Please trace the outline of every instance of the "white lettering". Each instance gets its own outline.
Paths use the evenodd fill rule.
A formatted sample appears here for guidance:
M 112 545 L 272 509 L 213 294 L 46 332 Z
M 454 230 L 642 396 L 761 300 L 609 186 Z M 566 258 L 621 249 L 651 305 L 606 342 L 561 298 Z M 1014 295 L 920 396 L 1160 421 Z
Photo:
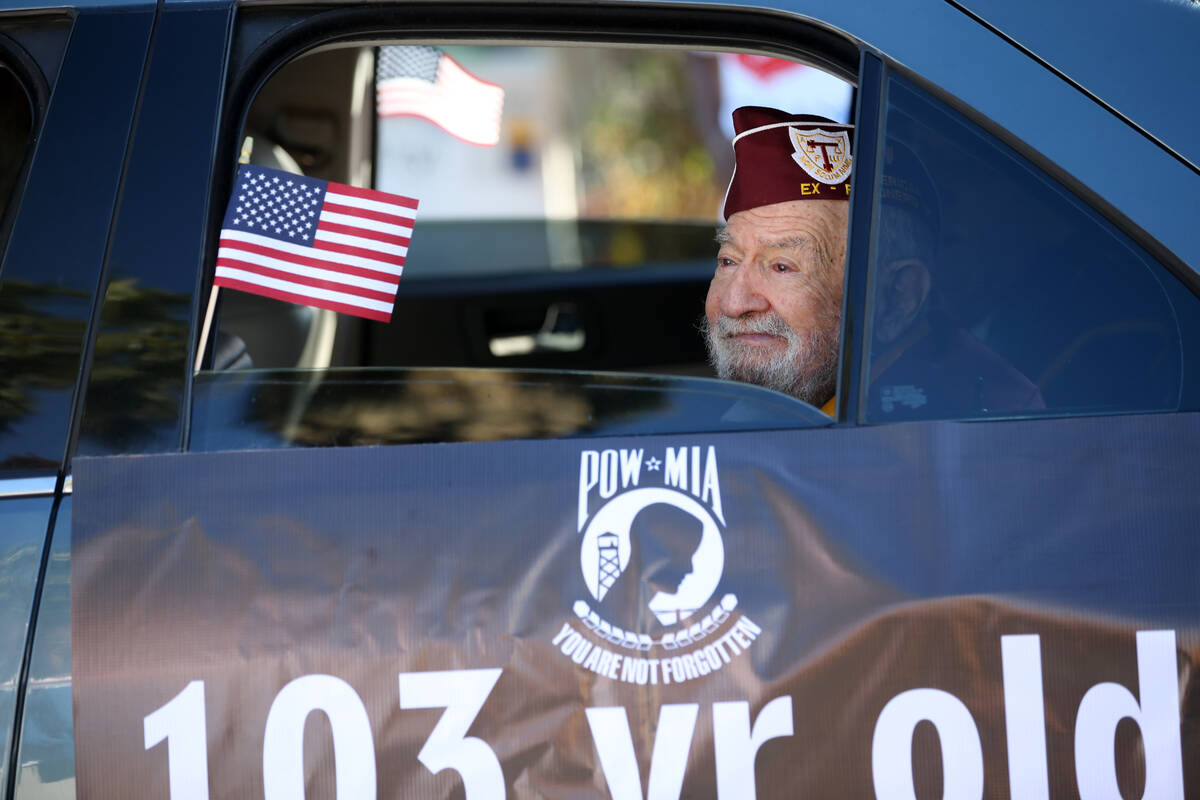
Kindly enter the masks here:
M 678 658 L 681 663 L 682 671 L 686 680 L 699 678 L 699 673 L 694 660 L 690 653 Z
M 682 447 L 677 449 L 668 447 L 666 451 L 666 456 L 664 470 L 664 483 L 685 490 L 687 481 L 687 447 Z
M 403 673 L 399 675 L 400 709 L 446 708 L 417 755 L 418 761 L 435 774 L 449 768 L 458 772 L 463 781 L 465 800 L 503 800 L 506 794 L 503 772 L 494 751 L 481 739 L 466 735 L 501 675 L 501 668 Z M 339 781 L 337 796 L 341 798 L 375 797 L 375 781 L 372 773 L 369 793 L 362 791 L 343 792 Z M 299 782 L 287 798 L 304 797 L 303 770 L 296 770 Z M 365 748 L 373 761 L 373 748 L 368 724 Z M 302 723 L 295 736 L 303 737 Z M 335 759 L 338 751 L 335 737 Z M 362 720 L 366 724 L 365 709 Z
M 1136 639 L 1140 704 L 1124 686 L 1111 682 L 1094 685 L 1083 697 L 1076 717 L 1075 736 L 1075 762 L 1080 800 L 1121 797 L 1116 771 L 1114 741 L 1117 725 L 1125 717 L 1131 718 L 1140 728 L 1144 747 L 1145 773 L 1144 798 L 1184 798 L 1175 635 L 1173 630 L 1137 632 Z
M 618 487 L 618 453 L 612 449 L 601 452 L 600 471 L 600 497 L 607 499 L 614 495 Z
M 629 487 L 630 485 L 637 486 L 640 478 L 640 471 L 642 463 L 643 453 L 643 449 L 631 450 L 622 449 L 620 452 L 621 464 L 621 479 L 623 488 Z
M 930 721 L 937 730 L 942 749 L 943 797 L 969 800 L 983 797 L 983 754 L 977 728 L 969 711 L 958 698 L 944 691 L 921 687 L 901 693 L 888 702 L 880 714 L 875 727 L 872 744 L 872 770 L 876 800 L 916 800 L 912 769 L 912 737 L 917 724 L 923 721 Z
M 701 500 L 709 504 L 719 521 L 725 524 L 723 516 L 715 450 L 715 446 L 709 446 L 704 471 L 704 476 Z
M 751 640 L 755 638 L 762 633 L 762 629 L 745 616 L 741 616 L 736 623 L 737 627 L 749 635 Z
M 588 495 L 591 489 L 597 486 L 599 466 L 599 452 L 588 450 L 581 453 L 578 514 L 578 530 L 582 531 L 588 517 Z
M 754 765 L 757 752 L 769 739 L 793 736 L 792 698 L 784 696 L 772 700 L 762 708 L 751 729 L 748 702 L 718 702 L 713 704 L 713 726 L 718 798 L 725 800 L 756 800 L 756 786 Z
M 209 800 L 209 791 L 206 741 L 206 721 L 204 681 L 194 680 L 168 702 L 144 718 L 144 748 L 148 750 L 167 740 L 168 787 L 170 800 Z
M 315 674 L 293 679 L 276 696 L 267 715 L 262 758 L 264 794 L 266 800 L 303 797 L 305 792 L 303 741 L 306 718 L 314 711 L 324 712 L 328 719 L 333 742 L 336 797 L 376 798 L 376 764 L 370 721 L 363 703 L 351 686 L 341 679 L 331 675 Z
M 568 636 L 565 642 L 561 645 L 561 649 L 564 655 L 571 656 L 574 651 L 583 643 L 584 639 L 578 632 L 572 631 Z
M 713 671 L 720 669 L 722 665 L 722 661 L 716 649 L 713 645 L 707 645 L 702 651 L 703 655 L 709 666 Z
M 1032 800 L 1049 800 L 1049 786 L 1040 646 L 1038 635 L 1008 635 L 1001 638 L 1004 703 L 1011 797 Z
M 698 704 L 665 704 L 661 707 L 651 758 L 646 800 L 679 800 L 699 707 Z M 625 708 L 617 706 L 584 709 L 612 800 L 643 800 L 641 780 Z
M 611 654 L 611 660 L 608 668 L 604 673 L 611 679 L 617 679 L 619 670 L 624 657 L 619 654 Z
M 573 631 L 572 627 L 567 623 L 563 623 L 562 628 L 558 634 L 552 639 L 552 644 L 556 646 Z

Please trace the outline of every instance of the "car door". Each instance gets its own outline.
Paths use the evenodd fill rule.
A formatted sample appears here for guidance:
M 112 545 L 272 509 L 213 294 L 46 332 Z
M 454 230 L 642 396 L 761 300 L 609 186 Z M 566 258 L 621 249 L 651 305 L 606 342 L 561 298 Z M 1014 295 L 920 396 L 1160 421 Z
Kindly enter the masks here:
M 735 46 L 803 56 L 857 76 L 857 151 L 852 196 L 837 427 L 816 432 L 807 416 L 785 433 L 726 433 L 721 426 L 666 428 L 661 418 L 600 434 L 677 435 L 647 440 L 692 494 L 712 502 L 702 458 L 716 446 L 746 490 L 739 511 L 777 542 L 739 567 L 797 563 L 779 541 L 811 545 L 807 595 L 778 574 L 766 580 L 772 643 L 763 661 L 781 665 L 785 694 L 704 695 L 706 701 L 748 703 L 746 739 L 785 738 L 782 722 L 749 728 L 780 697 L 815 714 L 786 716 L 811 746 L 813 718 L 834 732 L 830 746 L 854 742 L 848 762 L 830 752 L 823 762 L 855 775 L 845 794 L 933 791 L 938 783 L 977 795 L 1066 786 L 1089 795 L 1138 781 L 1138 739 L 1118 732 L 1121 706 L 1155 742 L 1142 770 L 1167 791 L 1196 778 L 1173 758 L 1170 720 L 1149 719 L 1150 676 L 1162 684 L 1164 656 L 1190 659 L 1195 609 L 1185 598 L 1196 552 L 1184 532 L 1194 504 L 1190 478 L 1169 478 L 1154 467 L 1167 461 L 1187 475 L 1193 396 L 1194 236 L 1133 185 L 1147 178 L 1186 206 L 1197 174 L 954 8 L 931 3 L 864 16 L 845 4 L 814 4 L 773 16 L 720 5 L 688 13 L 617 5 L 582 14 L 508 6 L 474 8 L 465 28 L 454 5 L 418 18 L 397 9 L 166 9 L 159 27 L 126 183 L 139 188 L 117 213 L 107 282 L 77 454 L 100 457 L 183 452 L 179 465 L 230 464 L 200 451 L 379 441 L 359 424 L 325 417 L 347 390 L 321 383 L 320 374 L 278 376 L 273 390 L 253 375 L 191 375 L 221 211 L 243 133 L 239 124 L 263 76 L 317 43 L 402 35 L 418 41 L 478 37 L 508 41 L 634 42 L 653 29 L 655 44 Z M 560 507 L 564 471 L 589 520 L 587 465 L 636 450 L 636 439 L 595 446 L 573 438 L 596 432 L 572 425 L 540 431 L 549 442 L 467 443 L 454 452 L 412 448 L 387 457 L 411 490 L 431 504 L 430 519 L 483 522 L 490 507 L 518 542 L 522 508 Z M 939 221 L 927 271 L 938 288 L 944 342 L 904 361 L 885 351 L 891 264 L 912 259 L 889 234 L 888 186 L 904 204 L 935 207 Z M 1063 723 L 1022 751 L 1010 730 L 1035 731 L 1044 709 L 1005 670 L 1032 672 L 1050 679 L 1054 719 L 1078 712 L 1091 726 Z M 133 723 L 196 711 L 190 682 L 165 681 L 129 715 Z M 829 787 L 832 773 L 783 767 L 790 750 L 763 750 L 790 786 Z M 603 748 L 584 781 L 590 788 L 630 769 Z M 209 756 L 245 759 L 253 779 L 263 744 L 250 736 Z M 1005 404 L 990 387 L 1007 379 L 999 360 L 1037 391 Z M 259 687 L 249 728 L 261 729 L 286 684 Z M 264 420 L 228 410 L 248 396 L 268 411 L 267 436 L 234 436 Z M 250 485 L 286 497 L 278 452 Z M 1096 168 L 1095 151 L 1135 154 L 1142 173 Z M 837 678 L 873 662 L 895 667 L 869 686 Z M 134 745 L 155 781 L 175 780 L 163 756 Z M 678 726 L 686 696 L 644 710 L 647 730 L 663 712 Z M 452 771 L 415 785 L 433 795 L 456 791 Z M 576 715 L 577 734 L 593 734 L 616 717 Z M 106 760 L 91 748 L 79 769 L 96 781 Z M 173 105 L 181 74 L 196 107 L 184 113 Z M 467 657 L 428 658 L 426 670 L 475 664 Z M 1120 385 L 1103 375 L 1115 362 L 1138 373 Z M 793 664 L 837 652 L 801 680 Z M 706 704 L 700 731 L 715 739 L 717 712 Z M 833 597 L 820 624 L 804 613 L 823 597 Z M 418 752 L 427 729 L 405 731 L 405 747 Z M 430 530 L 414 524 L 413 542 L 436 549 Z M 581 616 L 578 636 L 612 637 Z M 1090 627 L 1108 613 L 1126 618 L 1113 630 Z M 290 404 L 277 414 L 270 405 L 281 384 Z M 717 747 L 700 770 L 722 773 Z M 511 770 L 523 745 L 513 743 L 501 769 Z M 177 175 L 181 189 L 160 189 L 163 172 Z M 167 141 L 199 156 L 181 164 Z M 352 465 L 353 450 L 328 456 L 332 464 Z M 987 680 L 964 668 L 979 653 Z M 1114 702 L 1085 701 L 1102 684 Z M 1082 129 L 1091 153 L 1062 132 Z M 104 532 L 92 500 L 88 531 Z M 105 719 L 90 716 L 89 749 Z M 1073 613 L 1088 617 L 1079 628 L 1059 624 Z M 667 390 L 625 383 L 619 393 Z M 993 91 L 1001 75 L 1021 92 Z M 485 494 L 490 485 L 513 493 L 507 500 Z M 638 738 L 637 753 L 645 761 L 652 742 Z M 921 645 L 901 657 L 906 634 Z M 310 779 L 316 767 L 285 763 Z M 921 166 L 905 170 L 903 146 Z M 750 429 L 777 430 L 782 426 L 758 420 Z M 371 387 L 386 400 L 397 385 Z M 1120 455 L 1128 473 L 1105 466 Z M 822 651 L 827 636 L 846 649 Z M 855 584 L 839 596 L 838 575 Z M 937 661 L 951 639 L 953 660 Z M 682 467 L 683 448 L 698 472 Z M 328 387 L 332 403 L 313 402 Z

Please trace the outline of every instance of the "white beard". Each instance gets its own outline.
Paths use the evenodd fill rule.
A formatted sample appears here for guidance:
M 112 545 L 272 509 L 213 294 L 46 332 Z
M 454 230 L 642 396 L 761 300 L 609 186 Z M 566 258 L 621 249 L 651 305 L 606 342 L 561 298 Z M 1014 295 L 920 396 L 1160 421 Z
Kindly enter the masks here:
M 828 401 L 836 389 L 838 358 L 838 338 L 820 330 L 811 330 L 801 334 L 794 330 L 774 311 L 743 319 L 720 316 L 714 329 L 705 318 L 701 324 L 711 363 L 720 378 L 750 383 L 787 394 L 818 407 Z M 733 336 L 744 333 L 760 333 L 782 337 L 787 343 L 786 351 L 764 358 L 757 346 L 740 344 Z

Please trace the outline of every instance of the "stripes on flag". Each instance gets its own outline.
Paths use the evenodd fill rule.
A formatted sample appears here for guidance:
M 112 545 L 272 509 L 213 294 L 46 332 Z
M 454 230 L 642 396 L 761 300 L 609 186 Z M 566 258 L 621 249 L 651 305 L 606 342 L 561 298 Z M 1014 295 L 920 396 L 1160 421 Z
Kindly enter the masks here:
M 220 236 L 214 285 L 386 322 L 390 319 L 411 236 L 418 202 L 412 198 L 300 176 L 265 167 L 245 165 L 240 168 Z
M 425 46 L 383 46 L 378 49 L 377 70 L 377 113 L 380 118 L 406 115 L 420 117 L 431 121 L 453 136 L 469 143 L 484 146 L 494 146 L 499 142 L 504 94 L 502 87 L 480 79 L 468 72 L 451 57 L 436 48 Z

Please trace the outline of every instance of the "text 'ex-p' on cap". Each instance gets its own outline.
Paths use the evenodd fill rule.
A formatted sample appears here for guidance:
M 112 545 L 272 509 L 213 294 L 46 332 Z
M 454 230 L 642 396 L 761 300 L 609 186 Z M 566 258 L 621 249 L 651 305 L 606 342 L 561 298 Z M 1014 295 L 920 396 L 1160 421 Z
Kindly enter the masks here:
M 724 219 L 744 210 L 794 200 L 848 200 L 852 159 L 853 126 L 833 121 L 821 116 L 805 114 L 790 114 L 771 108 L 745 105 L 733 111 L 735 167 L 723 208 Z

